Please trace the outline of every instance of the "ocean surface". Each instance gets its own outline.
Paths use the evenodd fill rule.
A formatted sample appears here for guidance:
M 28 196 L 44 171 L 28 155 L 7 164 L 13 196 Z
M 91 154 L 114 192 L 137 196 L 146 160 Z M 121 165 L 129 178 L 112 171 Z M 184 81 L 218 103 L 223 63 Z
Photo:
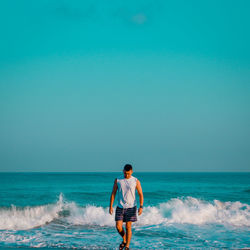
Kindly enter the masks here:
M 46 248 L 99 249 L 117 249 L 121 239 L 115 228 L 114 215 L 109 215 L 108 211 L 109 201 L 114 179 L 123 173 L 0 173 L 0 248 Z M 141 181 L 145 199 L 143 213 L 133 225 L 132 234 L 131 249 L 202 248 L 245 248 L 250 247 L 250 173 L 136 173 L 132 174 Z

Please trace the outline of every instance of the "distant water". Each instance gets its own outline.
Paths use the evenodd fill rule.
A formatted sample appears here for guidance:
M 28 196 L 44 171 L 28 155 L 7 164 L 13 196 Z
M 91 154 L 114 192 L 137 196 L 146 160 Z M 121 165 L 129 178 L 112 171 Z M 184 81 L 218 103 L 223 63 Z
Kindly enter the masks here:
M 109 215 L 108 210 L 110 195 L 114 180 L 121 173 L 0 173 L 0 248 L 12 247 L 29 248 L 33 247 L 52 248 L 99 249 L 117 249 L 121 240 L 114 226 L 114 216 Z M 144 193 L 145 200 L 143 213 L 137 222 L 133 224 L 133 235 L 131 249 L 150 249 L 179 248 L 245 248 L 250 247 L 250 173 L 135 173 L 134 176 L 140 179 Z

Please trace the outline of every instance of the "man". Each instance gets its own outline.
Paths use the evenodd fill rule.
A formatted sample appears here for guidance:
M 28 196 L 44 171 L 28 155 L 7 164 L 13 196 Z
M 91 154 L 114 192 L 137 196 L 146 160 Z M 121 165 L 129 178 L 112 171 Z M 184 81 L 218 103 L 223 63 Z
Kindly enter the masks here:
M 112 216 L 113 212 L 113 205 L 115 196 L 118 189 L 118 205 L 115 214 L 116 228 L 119 233 L 123 239 L 123 242 L 120 244 L 119 249 L 122 250 L 125 246 L 125 250 L 129 250 L 129 247 L 132 235 L 131 227 L 133 222 L 137 221 L 136 208 L 137 210 L 136 204 L 137 206 L 135 194 L 135 190 L 137 190 L 139 196 L 140 202 L 140 207 L 138 211 L 138 215 L 141 215 L 143 210 L 143 194 L 140 182 L 138 179 L 132 176 L 133 171 L 131 164 L 125 164 L 123 171 L 123 176 L 116 178 L 114 184 L 112 193 L 110 199 L 110 205 L 109 212 Z M 126 234 L 123 228 L 123 222 L 127 223 L 126 224 Z

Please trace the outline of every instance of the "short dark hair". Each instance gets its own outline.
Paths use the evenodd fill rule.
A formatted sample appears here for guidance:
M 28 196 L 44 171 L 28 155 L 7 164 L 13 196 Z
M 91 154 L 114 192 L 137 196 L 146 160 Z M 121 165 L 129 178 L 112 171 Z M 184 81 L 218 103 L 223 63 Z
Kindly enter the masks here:
M 128 164 L 127 163 L 124 167 L 125 172 L 126 171 L 128 171 L 132 170 L 132 165 Z

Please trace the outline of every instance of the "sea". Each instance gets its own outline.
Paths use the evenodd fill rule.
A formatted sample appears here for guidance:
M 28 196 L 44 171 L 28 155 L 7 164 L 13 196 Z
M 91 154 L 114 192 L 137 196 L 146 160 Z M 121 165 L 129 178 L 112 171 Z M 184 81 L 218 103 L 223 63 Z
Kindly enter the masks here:
M 115 227 L 114 214 L 110 215 L 108 211 L 111 192 L 115 178 L 121 176 L 122 173 L 95 172 L 91 173 L 53 173 L 0 173 L 0 249 L 28 249 L 32 248 L 53 249 L 117 249 L 122 239 L 118 234 Z M 177 173 L 136 172 L 132 174 L 140 180 L 144 195 L 144 207 L 142 215 L 138 216 L 138 221 L 133 223 L 130 249 L 167 249 L 171 248 L 186 249 L 192 248 L 203 249 L 219 249 L 224 248 L 237 249 L 250 248 L 250 173 Z M 137 203 L 139 206 L 139 199 L 137 195 Z M 117 205 L 115 200 L 114 209 Z

